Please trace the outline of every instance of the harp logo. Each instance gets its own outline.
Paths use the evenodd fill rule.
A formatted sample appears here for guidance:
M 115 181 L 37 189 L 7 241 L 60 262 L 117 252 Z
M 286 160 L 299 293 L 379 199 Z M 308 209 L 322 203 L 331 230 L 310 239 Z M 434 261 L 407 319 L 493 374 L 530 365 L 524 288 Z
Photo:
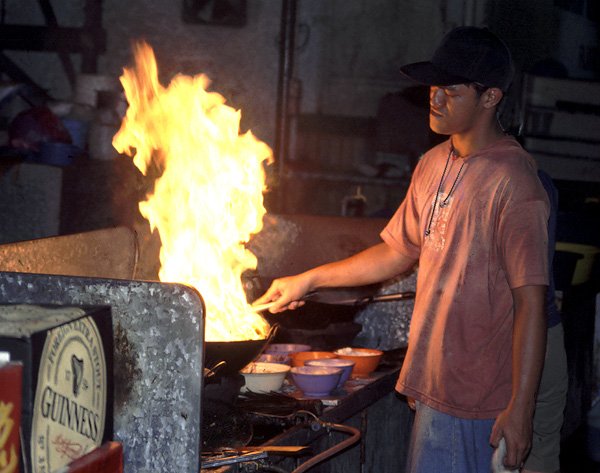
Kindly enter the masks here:
M 80 390 L 83 379 L 83 369 L 84 363 L 83 359 L 79 359 L 74 353 L 71 357 L 72 378 L 73 384 L 73 394 L 75 398 L 79 395 Z
M 31 442 L 31 459 L 33 471 L 44 473 L 50 473 L 62 467 L 101 444 L 104 430 L 107 390 L 107 378 L 105 356 L 98 328 L 91 317 L 83 317 L 49 331 L 45 343 L 40 363 L 34 406 Z

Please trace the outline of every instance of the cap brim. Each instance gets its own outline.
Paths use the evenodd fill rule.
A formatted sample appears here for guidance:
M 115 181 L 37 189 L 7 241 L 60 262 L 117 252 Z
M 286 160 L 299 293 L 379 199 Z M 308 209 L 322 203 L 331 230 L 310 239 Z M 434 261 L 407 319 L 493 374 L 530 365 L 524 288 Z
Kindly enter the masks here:
M 435 86 L 445 86 L 472 82 L 468 79 L 463 77 L 450 74 L 437 67 L 430 62 L 418 62 L 402 66 L 400 69 L 401 74 L 412 80 L 426 85 Z

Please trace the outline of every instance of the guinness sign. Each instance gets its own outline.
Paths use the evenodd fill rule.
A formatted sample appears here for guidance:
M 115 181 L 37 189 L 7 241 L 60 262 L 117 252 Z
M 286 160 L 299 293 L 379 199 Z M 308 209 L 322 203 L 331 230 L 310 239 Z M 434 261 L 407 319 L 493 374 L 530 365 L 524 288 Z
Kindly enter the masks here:
M 112 358 L 112 334 L 110 312 L 108 308 L 82 308 L 76 307 L 54 308 L 34 306 L 0 306 L 0 351 L 4 351 L 3 344 L 12 347 L 11 359 L 29 359 L 29 372 L 32 378 L 23 382 L 29 398 L 24 391 L 24 405 L 30 406 L 30 412 L 24 412 L 23 431 L 27 434 L 23 443 L 28 446 L 30 467 L 24 470 L 39 473 L 51 473 L 96 448 L 112 437 L 112 366 L 109 362 Z M 8 343 L 4 337 L 10 331 L 15 339 L 20 331 L 20 340 L 28 343 Z

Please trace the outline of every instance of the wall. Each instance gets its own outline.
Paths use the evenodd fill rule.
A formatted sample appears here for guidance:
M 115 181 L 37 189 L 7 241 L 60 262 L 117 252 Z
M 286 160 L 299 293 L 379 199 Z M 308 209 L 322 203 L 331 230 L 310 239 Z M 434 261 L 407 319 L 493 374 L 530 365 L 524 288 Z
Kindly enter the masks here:
M 251 129 L 261 139 L 272 144 L 274 130 L 276 89 L 278 68 L 278 36 L 280 17 L 280 2 L 262 1 L 248 2 L 246 26 L 238 28 L 186 23 L 182 22 L 182 1 L 140 0 L 124 1 L 116 0 L 104 0 L 103 5 L 103 24 L 107 34 L 107 52 L 100 58 L 98 73 L 120 76 L 123 68 L 132 62 L 131 42 L 144 39 L 154 48 L 163 85 L 178 73 L 193 75 L 204 72 L 213 80 L 212 89 L 222 94 L 233 107 L 242 109 L 242 127 Z M 49 53 L 25 52 L 8 52 L 9 56 L 23 68 L 38 84 L 46 88 L 57 99 L 66 100 L 70 99 L 70 90 L 56 55 Z M 23 0 L 7 6 L 6 23 L 44 24 L 36 0 Z M 53 1 L 59 24 L 65 26 L 80 26 L 83 20 L 82 15 L 84 0 L 72 1 Z M 79 59 L 73 56 L 76 67 Z
M 397 72 L 401 64 L 427 57 L 442 34 L 454 26 L 471 21 L 483 21 L 481 1 L 476 15 L 471 12 L 478 3 L 453 0 L 424 0 L 419 2 L 383 0 L 370 1 L 358 0 L 299 0 L 298 5 L 298 24 L 295 75 L 302 85 L 302 112 L 374 117 L 378 101 L 384 93 L 398 89 L 405 83 Z M 243 109 L 243 125 L 273 146 L 279 50 L 278 41 L 282 1 L 258 0 L 247 2 L 247 24 L 240 28 L 186 23 L 182 22 L 182 2 L 103 0 L 103 22 L 107 35 L 107 52 L 100 58 L 98 72 L 118 76 L 124 67 L 131 63 L 131 42 L 144 39 L 154 48 L 164 84 L 176 73 L 193 75 L 203 72 L 213 80 L 213 89 L 224 95 L 233 106 Z M 55 98 L 69 101 L 71 92 L 57 55 L 52 53 L 7 51 L 7 55 Z M 45 24 L 37 0 L 21 0 L 7 3 L 5 23 L 10 24 Z M 52 2 L 60 26 L 76 26 L 82 25 L 85 0 Z M 75 68 L 79 70 L 79 57 L 72 55 Z
M 296 143 L 307 136 L 295 133 L 299 117 L 318 116 L 318 126 L 329 117 L 359 119 L 356 123 L 375 124 L 382 99 L 387 94 L 405 90 L 409 83 L 397 72 L 402 64 L 428 58 L 443 33 L 460 24 L 487 24 L 505 38 L 511 48 L 520 71 L 557 51 L 565 30 L 561 20 L 565 12 L 556 6 L 559 0 L 538 0 L 527 2 L 516 0 L 424 0 L 417 2 L 406 0 L 298 0 L 291 126 L 293 131 L 288 157 L 292 164 L 304 164 L 297 155 Z M 103 23 L 107 33 L 107 52 L 100 57 L 98 72 L 118 76 L 132 61 L 131 42 L 140 39 L 148 41 L 155 51 L 163 84 L 178 73 L 193 75 L 203 72 L 213 80 L 212 89 L 224 95 L 230 104 L 242 110 L 242 125 L 273 147 L 276 133 L 277 80 L 279 71 L 279 36 L 282 1 L 258 0 L 247 2 L 247 21 L 244 27 L 212 26 L 182 22 L 182 2 L 166 2 L 159 0 L 103 0 Z M 339 175 L 326 181 L 294 176 L 279 186 L 286 194 L 273 196 L 273 207 L 285 200 L 288 212 L 305 212 L 339 215 L 345 198 L 354 194 L 360 185 L 370 205 L 366 213 L 371 215 L 381 209 L 392 210 L 403 196 L 407 174 L 385 181 L 369 179 L 379 172 L 380 160 L 372 141 L 378 130 L 364 127 L 360 131 L 342 130 L 338 155 L 332 155 L 329 148 L 321 148 L 319 170 Z M 57 99 L 70 100 L 70 89 L 56 53 L 6 51 L 8 55 Z M 43 24 L 43 18 L 36 0 L 7 2 L 5 23 Z M 54 0 L 53 5 L 60 25 L 77 26 L 82 24 L 85 0 Z M 422 148 L 427 147 L 426 126 L 416 130 L 421 118 L 407 112 L 405 123 L 413 127 L 409 131 L 393 126 Z M 332 144 L 336 138 L 328 135 L 322 139 Z M 76 55 L 71 55 L 77 69 L 80 62 Z M 404 166 L 405 157 L 400 157 L 399 166 Z

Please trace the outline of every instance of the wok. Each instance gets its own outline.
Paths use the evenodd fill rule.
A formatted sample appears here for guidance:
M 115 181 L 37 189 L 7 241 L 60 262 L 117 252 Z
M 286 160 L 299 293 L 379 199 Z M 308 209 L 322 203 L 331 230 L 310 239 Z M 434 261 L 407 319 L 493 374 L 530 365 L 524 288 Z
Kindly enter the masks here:
M 229 341 L 206 341 L 204 345 L 205 347 L 204 363 L 206 376 L 207 372 L 212 375 L 225 376 L 235 374 L 249 363 L 258 357 L 276 333 L 277 325 L 273 325 L 265 339 L 257 340 Z
M 415 291 L 409 291 L 396 293 L 376 295 L 359 295 L 351 293 L 349 295 L 347 289 L 331 289 L 311 291 L 301 298 L 302 301 L 312 301 L 326 304 L 337 305 L 360 306 L 376 302 L 387 302 L 403 300 L 414 299 L 415 295 Z M 260 312 L 268 309 L 277 303 L 275 301 L 262 304 L 253 305 L 253 310 Z

